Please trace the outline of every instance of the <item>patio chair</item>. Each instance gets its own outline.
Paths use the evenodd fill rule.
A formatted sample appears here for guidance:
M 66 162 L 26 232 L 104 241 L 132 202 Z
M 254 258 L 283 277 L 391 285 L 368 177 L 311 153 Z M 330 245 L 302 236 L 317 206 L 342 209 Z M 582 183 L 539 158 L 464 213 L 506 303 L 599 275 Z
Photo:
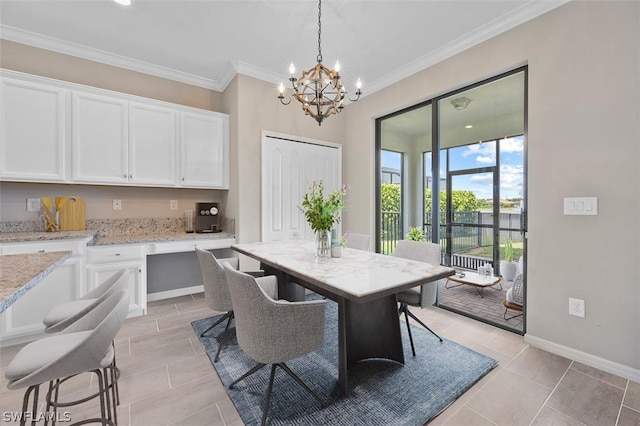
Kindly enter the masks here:
M 503 315 L 503 318 L 508 321 L 509 320 L 523 315 L 523 274 L 519 274 L 515 277 L 513 287 L 508 290 L 503 301 L 503 306 L 505 307 L 505 311 Z M 521 313 L 507 317 L 508 310 L 510 309 L 516 311 Z

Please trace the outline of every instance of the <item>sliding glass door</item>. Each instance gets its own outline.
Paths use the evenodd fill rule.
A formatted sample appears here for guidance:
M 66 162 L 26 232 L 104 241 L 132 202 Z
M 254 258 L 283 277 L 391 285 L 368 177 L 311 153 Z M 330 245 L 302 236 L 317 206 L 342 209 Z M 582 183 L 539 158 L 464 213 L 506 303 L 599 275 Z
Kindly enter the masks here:
M 442 263 L 463 271 L 476 271 L 479 265 L 491 264 L 496 274 L 501 274 L 506 256 L 513 264 L 522 258 L 516 273 L 524 274 L 526 290 L 526 174 L 525 142 L 526 128 L 526 67 L 473 85 L 379 119 L 376 123 L 377 158 L 379 174 L 377 182 L 378 211 L 377 251 L 390 254 L 398 238 L 403 238 L 411 227 L 421 227 L 426 239 L 440 244 L 442 249 Z M 439 287 L 438 306 L 518 332 L 524 332 L 524 316 L 505 320 L 502 302 L 506 292 L 513 284 L 513 277 L 504 275 L 502 285 L 485 291 L 482 300 L 477 300 L 477 292 L 470 286 L 447 288 L 443 285 Z M 394 210 L 397 220 L 391 221 L 389 193 L 397 194 Z M 398 180 L 393 184 L 388 177 L 390 169 L 396 169 Z M 393 152 L 396 159 L 391 162 L 389 152 Z M 389 190 L 390 184 L 398 187 Z

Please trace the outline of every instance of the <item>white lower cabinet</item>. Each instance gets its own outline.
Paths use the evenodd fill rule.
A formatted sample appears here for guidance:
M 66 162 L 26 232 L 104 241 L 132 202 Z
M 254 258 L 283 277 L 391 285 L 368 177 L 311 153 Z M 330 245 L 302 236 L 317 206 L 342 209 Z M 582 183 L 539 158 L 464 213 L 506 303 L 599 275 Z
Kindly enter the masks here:
M 4 244 L 2 248 L 2 255 L 61 251 L 73 251 L 72 256 L 45 278 L 31 289 L 0 315 L 0 346 L 6 346 L 32 340 L 45 333 L 42 321 L 47 312 L 55 305 L 76 299 L 86 292 L 84 276 L 85 272 L 84 255 L 86 248 L 87 240 L 81 240 L 29 243 Z
M 125 275 L 130 301 L 129 317 L 142 315 L 146 314 L 146 303 L 147 299 L 146 288 L 146 245 L 127 245 L 97 246 L 87 248 L 87 279 L 88 291 L 95 288 L 112 275 L 121 270 L 126 270 Z

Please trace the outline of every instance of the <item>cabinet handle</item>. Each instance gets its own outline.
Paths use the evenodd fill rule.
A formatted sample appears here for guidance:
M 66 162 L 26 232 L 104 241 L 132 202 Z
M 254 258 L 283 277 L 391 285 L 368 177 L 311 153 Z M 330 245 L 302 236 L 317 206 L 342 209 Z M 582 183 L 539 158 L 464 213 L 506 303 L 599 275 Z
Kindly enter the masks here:
M 185 178 L 183 176 L 182 181 L 185 181 Z
M 46 251 L 44 250 L 39 250 L 39 253 L 43 253 Z
M 129 178 L 132 179 L 132 174 L 131 175 L 130 173 Z
M 126 180 L 127 176 L 125 173 L 123 176 Z
M 116 253 L 115 256 L 120 256 L 121 254 L 120 253 Z

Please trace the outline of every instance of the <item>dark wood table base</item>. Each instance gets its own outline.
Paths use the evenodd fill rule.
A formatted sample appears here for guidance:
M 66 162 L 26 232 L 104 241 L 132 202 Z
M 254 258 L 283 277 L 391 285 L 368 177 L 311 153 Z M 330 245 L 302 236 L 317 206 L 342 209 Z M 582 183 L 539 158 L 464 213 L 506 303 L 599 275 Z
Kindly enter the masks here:
M 394 294 L 365 302 L 355 302 L 333 294 L 329 294 L 310 283 L 305 282 L 300 284 L 300 280 L 265 264 L 261 264 L 261 268 L 268 275 L 276 275 L 278 279 L 278 298 L 292 301 L 305 301 L 306 287 L 338 303 L 338 374 L 338 384 L 344 395 L 348 395 L 348 382 L 347 371 L 348 367 L 362 360 L 374 358 L 386 359 L 404 364 L 404 355 L 396 295 Z

